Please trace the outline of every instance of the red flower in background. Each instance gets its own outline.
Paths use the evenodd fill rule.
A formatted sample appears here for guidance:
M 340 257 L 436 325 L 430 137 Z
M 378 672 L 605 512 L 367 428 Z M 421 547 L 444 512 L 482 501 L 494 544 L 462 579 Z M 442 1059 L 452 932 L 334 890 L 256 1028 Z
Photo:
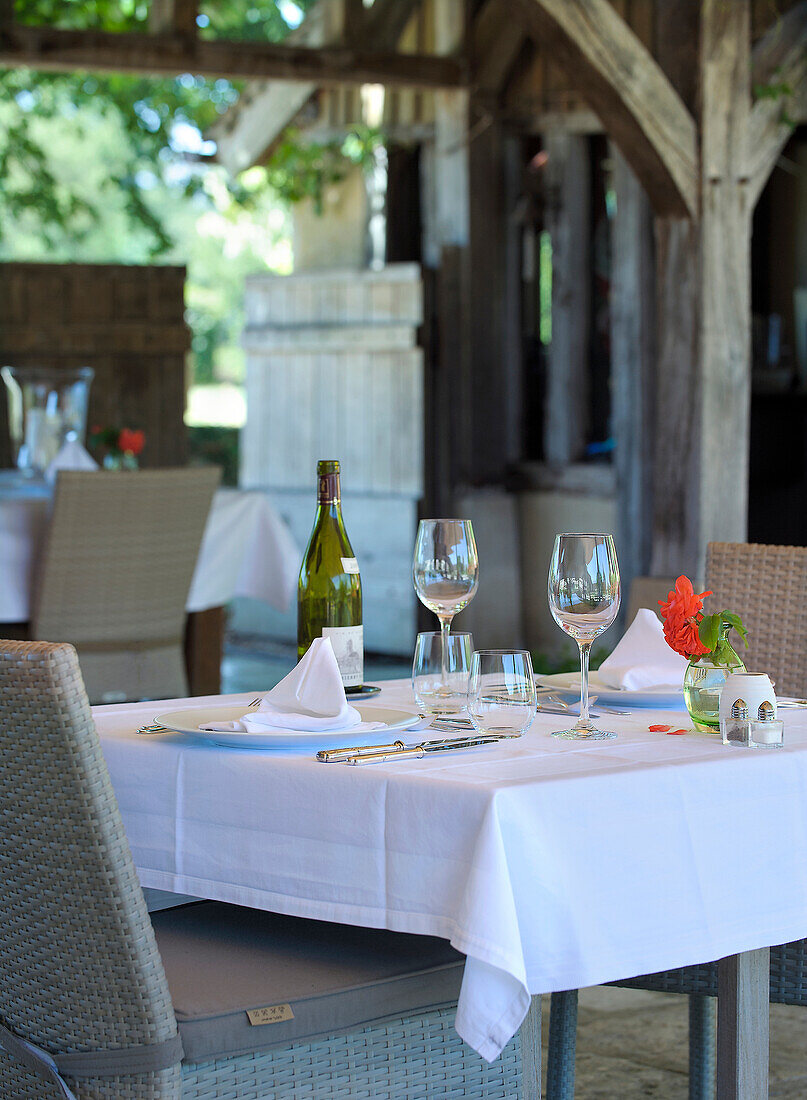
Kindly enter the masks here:
M 129 452 L 137 456 L 141 453 L 145 444 L 145 433 L 141 430 L 134 430 L 127 428 L 120 429 L 118 440 L 118 447 L 121 452 Z
M 703 618 L 703 600 L 711 594 L 710 590 L 697 595 L 690 580 L 685 576 L 681 576 L 676 580 L 675 587 L 668 595 L 667 601 L 659 601 L 664 622 L 663 629 L 665 639 L 672 649 L 688 659 L 694 656 L 701 656 L 712 651 L 701 643 L 698 627 Z

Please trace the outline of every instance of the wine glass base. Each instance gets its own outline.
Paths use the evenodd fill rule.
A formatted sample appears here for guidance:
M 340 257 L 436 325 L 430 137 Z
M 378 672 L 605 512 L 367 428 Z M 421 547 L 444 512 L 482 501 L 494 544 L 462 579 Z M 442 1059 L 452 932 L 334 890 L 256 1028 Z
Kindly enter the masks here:
M 595 727 L 587 728 L 575 728 L 559 731 L 553 731 L 551 735 L 556 738 L 574 740 L 580 740 L 584 741 L 593 740 L 597 741 L 613 739 L 617 737 L 617 732 L 602 730 Z

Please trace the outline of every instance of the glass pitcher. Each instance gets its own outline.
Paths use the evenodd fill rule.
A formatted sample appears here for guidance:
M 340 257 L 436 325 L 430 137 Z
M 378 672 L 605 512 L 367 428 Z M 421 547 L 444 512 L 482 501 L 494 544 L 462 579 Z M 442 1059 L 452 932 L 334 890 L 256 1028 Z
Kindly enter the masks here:
M 76 440 L 83 444 L 85 440 L 89 392 L 94 373 L 91 367 L 63 368 L 40 366 L 3 366 L 0 372 L 7 388 L 10 435 L 17 469 L 31 476 L 41 475 L 67 440 Z

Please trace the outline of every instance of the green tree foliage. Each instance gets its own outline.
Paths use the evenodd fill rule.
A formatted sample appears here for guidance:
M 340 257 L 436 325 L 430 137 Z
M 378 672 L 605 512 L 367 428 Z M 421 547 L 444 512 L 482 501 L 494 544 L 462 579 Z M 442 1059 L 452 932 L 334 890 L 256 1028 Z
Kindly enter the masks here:
M 49 73 L 16 69 L 0 72 L 0 248 L 4 229 L 21 217 L 36 215 L 44 237 L 52 246 L 60 241 L 82 243 L 103 216 L 109 195 L 114 191 L 122 197 L 125 216 L 130 228 L 147 232 L 152 256 L 165 256 L 172 244 L 170 227 L 158 217 L 151 201 L 155 179 L 192 197 L 203 186 L 201 173 L 177 170 L 188 154 L 176 147 L 177 126 L 184 123 L 202 134 L 238 97 L 240 86 L 234 82 L 182 74 L 173 79 L 111 74 Z M 129 33 L 147 31 L 149 4 L 141 0 L 15 0 L 15 18 L 24 23 Z M 113 164 L 109 164 L 101 190 L 92 193 L 83 179 L 62 178 L 53 160 L 52 146 L 43 140 L 45 122 L 57 122 L 91 147 L 90 125 L 100 119 L 120 128 L 126 140 Z M 291 28 L 282 15 L 290 0 L 214 0 L 200 6 L 200 34 L 281 41 Z M 294 0 L 291 10 L 305 11 L 314 0 Z

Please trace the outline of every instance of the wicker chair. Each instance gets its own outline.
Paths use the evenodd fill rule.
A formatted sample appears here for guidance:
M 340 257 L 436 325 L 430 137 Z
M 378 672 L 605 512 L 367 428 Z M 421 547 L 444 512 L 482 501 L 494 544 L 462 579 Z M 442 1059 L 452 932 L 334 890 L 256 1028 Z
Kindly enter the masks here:
M 383 1100 L 435 1096 L 500 1098 L 518 1096 L 519 1048 L 515 1042 L 490 1066 L 457 1038 L 448 1006 L 456 999 L 464 959 L 442 940 L 305 921 L 205 902 L 148 917 L 82 683 L 75 650 L 67 644 L 0 642 L 0 977 L 0 1095 L 5 1100 L 233 1100 L 343 1100 L 364 1095 Z
M 728 608 L 740 614 L 749 633 L 749 648 L 739 651 L 749 670 L 770 673 L 780 694 L 807 694 L 807 627 L 802 610 L 807 596 L 807 548 L 750 544 L 710 543 L 707 548 L 706 589 L 713 591 L 705 609 L 712 611 Z M 717 963 L 713 962 L 616 982 L 619 986 L 689 995 L 689 1100 L 712 1100 L 715 1089 L 715 999 L 717 992 Z M 577 989 L 552 994 L 548 1054 L 547 1100 L 573 1100 L 577 1007 Z M 807 940 L 771 948 L 770 999 L 776 1003 L 807 1006 Z
M 76 646 L 88 694 L 93 703 L 185 696 L 188 692 L 182 644 L 186 602 L 212 497 L 221 475 L 216 467 L 197 469 L 172 469 L 131 472 L 61 472 L 58 479 L 52 518 L 40 567 L 30 637 L 52 641 L 68 641 Z
M 742 617 L 749 634 L 749 649 L 738 651 L 749 670 L 770 673 L 780 695 L 807 695 L 807 618 L 804 613 L 807 596 L 807 547 L 725 543 L 710 543 L 707 550 L 706 587 L 714 593 L 707 601 L 707 610 L 715 611 L 727 608 L 737 611 Z

